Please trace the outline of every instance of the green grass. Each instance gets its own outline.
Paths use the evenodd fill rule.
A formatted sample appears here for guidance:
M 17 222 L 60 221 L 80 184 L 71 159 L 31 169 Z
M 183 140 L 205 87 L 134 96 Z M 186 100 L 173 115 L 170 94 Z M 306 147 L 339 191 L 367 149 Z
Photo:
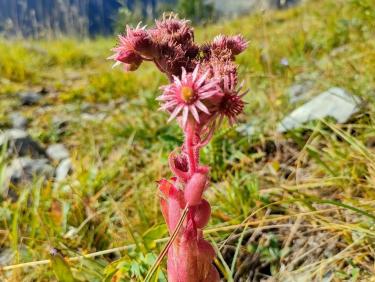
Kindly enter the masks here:
M 250 41 L 250 47 L 238 60 L 241 75 L 250 89 L 246 111 L 240 121 L 255 127 L 254 136 L 243 136 L 234 129 L 223 128 L 203 152 L 202 161 L 212 166 L 212 186 L 207 195 L 213 207 L 213 217 L 206 231 L 223 255 L 216 262 L 228 281 L 239 281 L 240 276 L 246 277 L 250 269 L 268 274 L 278 281 L 321 281 L 331 275 L 333 281 L 369 281 L 374 274 L 375 244 L 374 218 L 375 214 L 375 6 L 371 0 L 317 0 L 289 10 L 265 12 L 204 28 L 196 28 L 197 40 L 201 42 L 219 33 L 230 34 L 243 33 Z M 44 144 L 64 142 L 72 153 L 74 172 L 65 182 L 57 185 L 36 180 L 26 187 L 18 187 L 20 195 L 17 203 L 3 198 L 0 208 L 0 242 L 2 248 L 11 248 L 15 254 L 10 264 L 50 259 L 49 248 L 57 248 L 67 258 L 131 244 L 130 249 L 70 263 L 70 270 L 78 281 L 141 281 L 165 242 L 155 244 L 154 240 L 166 238 L 167 234 L 159 208 L 155 180 L 169 175 L 167 163 L 168 152 L 181 143 L 182 136 L 177 126 L 166 124 L 166 114 L 157 111 L 158 106 L 154 99 L 159 92 L 158 87 L 167 82 L 154 67 L 145 64 L 135 73 L 125 74 L 119 69 L 111 69 L 111 62 L 105 61 L 116 38 L 92 40 L 66 39 L 42 42 L 0 40 L 0 125 L 6 125 L 8 112 L 20 110 L 15 93 L 22 90 L 47 88 L 50 92 L 43 100 L 44 110 L 36 111 L 36 107 L 23 108 L 22 112 L 31 119 L 30 134 Z M 304 128 L 282 135 L 275 133 L 277 122 L 298 105 L 289 104 L 286 93 L 289 86 L 307 80 L 313 81 L 312 96 L 333 86 L 341 86 L 364 100 L 363 110 L 342 126 L 329 120 L 307 124 Z M 9 281 L 57 281 L 50 264 L 1 271 L 2 279 Z M 81 121 L 82 111 L 105 114 L 101 121 Z M 52 121 L 56 116 L 67 120 L 67 126 L 62 133 Z M 7 164 L 6 158 L 0 157 L 0 182 L 3 169 Z M 288 58 L 289 67 L 280 66 L 281 58 Z M 159 281 L 166 281 L 159 271 Z

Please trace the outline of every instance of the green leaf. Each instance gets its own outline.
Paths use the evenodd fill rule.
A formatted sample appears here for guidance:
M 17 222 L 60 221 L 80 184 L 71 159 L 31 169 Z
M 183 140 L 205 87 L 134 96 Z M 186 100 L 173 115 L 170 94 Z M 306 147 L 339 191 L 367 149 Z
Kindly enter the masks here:
M 74 282 L 75 280 L 72 273 L 68 263 L 64 260 L 63 256 L 56 251 L 54 249 L 50 254 L 51 259 L 51 263 L 53 271 L 56 277 L 59 282 Z
M 131 272 L 133 275 L 138 277 L 139 275 L 140 277 L 140 268 L 138 263 L 134 262 L 132 262 L 131 267 Z
M 143 240 L 146 247 L 146 248 L 151 249 L 155 248 L 156 246 L 156 242 L 154 241 L 161 238 L 166 234 L 167 230 L 166 225 L 164 224 L 160 225 L 157 225 L 152 227 L 146 231 L 143 235 Z

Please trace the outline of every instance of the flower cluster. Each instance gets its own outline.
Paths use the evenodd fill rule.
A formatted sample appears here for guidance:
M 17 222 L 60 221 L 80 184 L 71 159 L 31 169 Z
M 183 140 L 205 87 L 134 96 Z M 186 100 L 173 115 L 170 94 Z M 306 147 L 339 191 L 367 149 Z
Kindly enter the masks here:
M 183 146 L 170 154 L 169 159 L 170 168 L 174 175 L 170 180 L 165 179 L 159 180 L 159 189 L 161 193 L 161 204 L 162 212 L 169 229 L 171 236 L 178 228 L 176 237 L 168 251 L 168 278 L 170 282 L 187 282 L 191 281 L 212 282 L 219 281 L 219 275 L 212 263 L 216 253 L 210 243 L 204 240 L 202 230 L 208 222 L 211 214 L 211 205 L 203 198 L 203 194 L 209 183 L 209 167 L 200 164 L 200 149 L 209 142 L 215 130 L 226 117 L 231 125 L 236 122 L 238 116 L 243 110 L 245 104 L 242 97 L 247 93 L 242 91 L 242 84 L 238 85 L 237 66 L 234 61 L 235 57 L 246 49 L 247 43 L 241 35 L 233 36 L 218 35 L 212 42 L 201 45 L 197 45 L 194 41 L 194 32 L 188 21 L 179 19 L 174 15 L 170 15 L 157 22 L 155 27 L 148 29 L 139 25 L 135 28 L 127 27 L 125 35 L 119 35 L 119 45 L 113 49 L 115 53 L 110 58 L 116 61 L 115 65 L 123 64 L 125 71 L 135 71 L 143 61 L 152 61 L 162 73 L 166 74 L 170 81 L 169 85 L 161 87 L 163 93 L 157 99 L 161 104 L 160 109 L 170 114 L 169 121 L 177 119 L 184 133 L 185 138 Z M 187 214 L 181 226 L 182 215 L 187 209 Z

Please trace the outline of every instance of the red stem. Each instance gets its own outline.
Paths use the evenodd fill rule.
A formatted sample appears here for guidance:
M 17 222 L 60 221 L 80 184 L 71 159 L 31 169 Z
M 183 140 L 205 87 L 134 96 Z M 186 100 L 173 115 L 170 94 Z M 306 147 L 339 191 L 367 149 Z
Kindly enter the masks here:
M 191 176 L 196 172 L 197 164 L 197 159 L 198 155 L 196 152 L 195 143 L 194 145 L 195 133 L 196 122 L 192 119 L 189 119 L 186 125 L 185 132 L 185 147 L 188 158 L 189 168 L 189 175 Z

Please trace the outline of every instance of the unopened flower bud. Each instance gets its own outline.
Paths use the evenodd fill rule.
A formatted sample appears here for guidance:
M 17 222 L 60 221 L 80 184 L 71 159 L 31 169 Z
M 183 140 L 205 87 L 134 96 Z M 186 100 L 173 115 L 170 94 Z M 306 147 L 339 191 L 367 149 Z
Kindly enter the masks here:
M 182 155 L 177 155 L 176 152 L 172 152 L 168 157 L 169 165 L 172 171 L 176 176 L 180 178 L 185 182 L 187 181 L 188 177 L 188 163 L 187 158 L 185 155 L 181 154 Z
M 215 258 L 216 254 L 214 249 L 210 243 L 203 239 L 200 239 L 198 242 L 198 247 L 201 254 L 203 256 L 208 260 L 212 260 Z
M 195 173 L 191 178 L 187 184 L 184 191 L 185 199 L 186 201 L 189 206 L 194 206 L 200 204 L 202 199 L 202 195 L 207 181 L 207 175 L 205 174 L 199 173 Z
M 194 211 L 194 221 L 196 225 L 197 228 L 202 228 L 207 225 L 211 215 L 211 207 L 207 200 L 203 199 L 202 199 L 200 204 L 196 205 Z

